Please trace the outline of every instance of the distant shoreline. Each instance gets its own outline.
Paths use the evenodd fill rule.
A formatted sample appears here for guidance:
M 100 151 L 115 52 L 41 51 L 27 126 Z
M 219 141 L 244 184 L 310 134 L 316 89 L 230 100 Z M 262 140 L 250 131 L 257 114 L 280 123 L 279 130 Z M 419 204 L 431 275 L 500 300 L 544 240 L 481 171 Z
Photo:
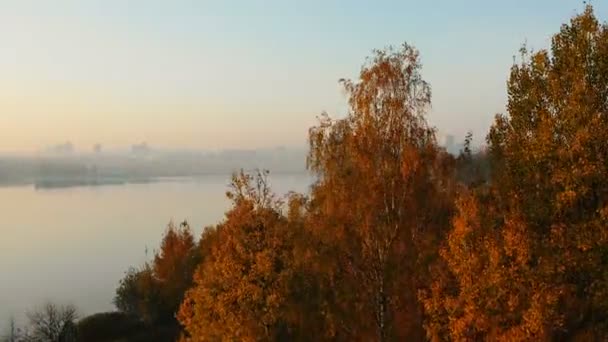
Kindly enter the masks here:
M 29 180 L 9 181 L 0 182 L 0 188 L 32 186 L 37 190 L 43 190 L 62 189 L 80 187 L 97 187 L 119 185 L 142 184 L 169 182 L 174 182 L 195 181 L 199 179 L 211 177 L 225 177 L 227 182 L 233 173 L 229 172 L 211 172 L 192 175 L 166 176 L 134 177 L 113 177 L 91 178 L 80 178 L 58 177 Z M 294 171 L 285 171 L 281 172 L 271 172 L 271 176 L 306 176 L 309 172 L 303 171 L 298 172 Z

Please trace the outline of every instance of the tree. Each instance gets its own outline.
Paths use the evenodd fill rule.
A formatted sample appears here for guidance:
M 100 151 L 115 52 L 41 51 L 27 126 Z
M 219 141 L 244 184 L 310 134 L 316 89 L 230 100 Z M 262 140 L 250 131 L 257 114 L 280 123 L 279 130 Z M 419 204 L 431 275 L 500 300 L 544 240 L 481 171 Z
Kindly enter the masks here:
M 522 61 L 512 67 L 508 85 L 508 114 L 497 116 L 488 136 L 492 183 L 467 193 L 460 199 L 459 210 L 442 254 L 451 275 L 433 285 L 433 294 L 425 305 L 432 318 L 427 325 L 429 335 L 438 340 L 489 339 L 496 340 L 561 340 L 566 339 L 603 340 L 607 338 L 608 308 L 608 236 L 606 232 L 608 216 L 608 79 L 608 27 L 599 23 L 589 5 L 582 14 L 576 16 L 553 37 L 551 49 L 532 53 L 522 48 Z
M 162 304 L 161 315 L 160 319 L 166 322 L 176 323 L 175 316 L 187 289 L 191 287 L 193 272 L 200 259 L 200 252 L 197 248 L 195 241 L 188 223 L 184 220 L 177 229 L 172 222 L 169 225 L 161 244 L 160 250 L 155 256 L 153 264 L 153 275 L 160 288 L 160 293 Z
M 76 307 L 69 305 L 65 306 L 61 306 L 51 303 L 47 303 L 40 309 L 27 314 L 29 322 L 29 338 L 34 341 L 45 342 L 66 342 L 75 340 L 75 335 L 68 333 L 73 331 L 74 322 L 77 318 Z
M 474 188 L 485 183 L 489 180 L 489 159 L 487 151 L 485 147 L 481 147 L 480 149 L 474 151 L 472 145 L 473 137 L 472 132 L 468 132 L 465 137 L 463 148 L 455 160 L 456 176 L 456 181 L 468 187 Z
M 114 299 L 114 303 L 118 310 L 136 316 L 148 324 L 156 323 L 161 315 L 159 312 L 161 300 L 160 289 L 154 277 L 152 268 L 149 263 L 145 263 L 140 269 L 130 268 L 123 279 L 121 279 Z
M 325 113 L 317 126 L 312 128 L 309 135 L 310 149 L 308 164 L 318 179 L 312 190 L 310 228 L 321 244 L 316 253 L 320 264 L 328 265 L 320 275 L 334 290 L 326 316 L 334 328 L 334 337 L 346 339 L 372 339 L 381 341 L 404 338 L 419 340 L 423 338 L 421 309 L 417 299 L 417 290 L 425 283 L 427 262 L 436 255 L 438 240 L 449 223 L 452 166 L 449 158 L 437 146 L 434 130 L 427 124 L 424 114 L 430 104 L 431 94 L 430 87 L 422 78 L 418 51 L 405 43 L 400 50 L 391 49 L 375 51 L 373 56 L 361 69 L 358 81 L 340 80 L 349 98 L 350 111 L 344 119 L 333 120 Z
M 146 263 L 139 269 L 130 269 L 121 281 L 116 291 L 114 302 L 117 308 L 123 312 L 137 316 L 149 324 L 173 326 L 177 330 L 177 323 L 175 316 L 186 291 L 192 284 L 192 274 L 201 257 L 201 253 L 195 241 L 188 223 L 184 221 L 178 228 L 170 221 L 161 243 L 160 250 L 156 253 L 152 263 Z
M 471 131 L 468 131 L 465 137 L 465 140 L 463 149 L 461 153 L 464 157 L 470 157 L 472 153 L 472 146 L 473 136 Z
M 8 330 L 6 334 L 1 338 L 0 337 L 0 341 L 5 342 L 18 342 L 20 339 L 20 334 L 21 336 L 20 330 L 17 326 L 14 317 L 11 317 L 9 321 Z
M 233 206 L 226 214 L 226 218 L 216 229 L 216 242 L 210 247 L 210 254 L 200 265 L 194 275 L 195 286 L 188 292 L 179 312 L 179 319 L 186 332 L 185 339 L 194 341 L 221 340 L 238 340 L 249 341 L 285 339 L 291 336 L 290 322 L 287 312 L 290 295 L 290 286 L 293 275 L 291 252 L 293 248 L 291 244 L 291 232 L 281 211 L 282 202 L 276 198 L 270 189 L 266 172 L 259 172 L 254 176 L 242 172 L 233 176 L 231 190 L 227 195 L 233 201 Z

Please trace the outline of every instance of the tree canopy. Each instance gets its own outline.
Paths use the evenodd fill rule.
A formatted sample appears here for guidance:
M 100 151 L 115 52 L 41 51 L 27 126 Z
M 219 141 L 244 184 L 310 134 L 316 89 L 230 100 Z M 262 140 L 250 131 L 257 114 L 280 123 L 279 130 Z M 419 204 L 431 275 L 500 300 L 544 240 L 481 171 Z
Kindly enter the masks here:
M 128 326 L 170 325 L 182 341 L 427 341 L 549 341 L 558 340 L 595 341 L 608 339 L 608 38 L 608 26 L 599 22 L 590 5 L 554 34 L 550 49 L 533 51 L 525 47 L 511 69 L 507 85 L 508 102 L 505 114 L 497 114 L 482 149 L 475 149 L 471 133 L 464 138 L 464 149 L 454 157 L 438 144 L 435 129 L 426 121 L 431 102 L 431 86 L 424 80 L 419 52 L 410 44 L 374 51 L 354 80 L 340 80 L 348 100 L 348 113 L 336 119 L 324 112 L 309 132 L 308 169 L 315 179 L 307 193 L 278 196 L 272 190 L 268 171 L 234 173 L 227 196 L 232 204 L 219 224 L 206 228 L 197 243 L 188 225 L 170 225 L 153 260 L 127 273 L 117 289 L 116 306 L 123 314 L 99 318 L 123 321 Z
M 488 136 L 489 156 L 492 168 L 490 185 L 469 190 L 458 199 L 458 213 L 453 220 L 453 227 L 441 253 L 453 278 L 436 282 L 432 299 L 425 303 L 433 318 L 427 327 L 431 336 L 438 340 L 488 339 L 499 340 L 545 340 L 578 338 L 597 340 L 606 339 L 607 250 L 606 220 L 608 193 L 607 165 L 608 112 L 608 29 L 595 18 L 591 6 L 576 16 L 553 37 L 551 49 L 532 52 L 522 49 L 521 62 L 512 67 L 508 85 L 508 114 L 497 116 Z

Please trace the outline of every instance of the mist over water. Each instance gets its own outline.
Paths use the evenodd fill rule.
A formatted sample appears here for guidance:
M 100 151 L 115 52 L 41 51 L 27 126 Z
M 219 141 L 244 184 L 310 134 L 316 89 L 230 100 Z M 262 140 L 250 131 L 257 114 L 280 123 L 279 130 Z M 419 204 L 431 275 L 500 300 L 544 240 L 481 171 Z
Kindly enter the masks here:
M 37 189 L 32 185 L 0 187 L 0 196 L 3 200 L 0 227 L 4 237 L 0 241 L 0 330 L 12 314 L 20 321 L 26 312 L 47 301 L 75 304 L 82 316 L 97 312 L 113 310 L 112 300 L 119 281 L 130 266 L 141 264 L 153 256 L 168 222 L 172 219 L 177 223 L 187 220 L 198 238 L 204 227 L 221 221 L 230 204 L 224 195 L 230 180 L 230 174 L 190 178 L 174 178 L 151 183 L 44 189 Z M 270 181 L 275 192 L 282 195 L 290 191 L 306 192 L 312 180 L 308 174 L 270 174 Z

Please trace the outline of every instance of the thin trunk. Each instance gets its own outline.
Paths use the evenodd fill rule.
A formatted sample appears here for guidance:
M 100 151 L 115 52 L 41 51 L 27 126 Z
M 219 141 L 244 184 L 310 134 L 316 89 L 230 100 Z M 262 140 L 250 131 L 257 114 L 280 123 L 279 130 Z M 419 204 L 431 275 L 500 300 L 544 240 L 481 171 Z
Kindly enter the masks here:
M 380 281 L 380 287 L 378 295 L 378 341 L 382 342 L 386 341 L 386 295 L 384 289 L 384 280 L 382 275 Z

